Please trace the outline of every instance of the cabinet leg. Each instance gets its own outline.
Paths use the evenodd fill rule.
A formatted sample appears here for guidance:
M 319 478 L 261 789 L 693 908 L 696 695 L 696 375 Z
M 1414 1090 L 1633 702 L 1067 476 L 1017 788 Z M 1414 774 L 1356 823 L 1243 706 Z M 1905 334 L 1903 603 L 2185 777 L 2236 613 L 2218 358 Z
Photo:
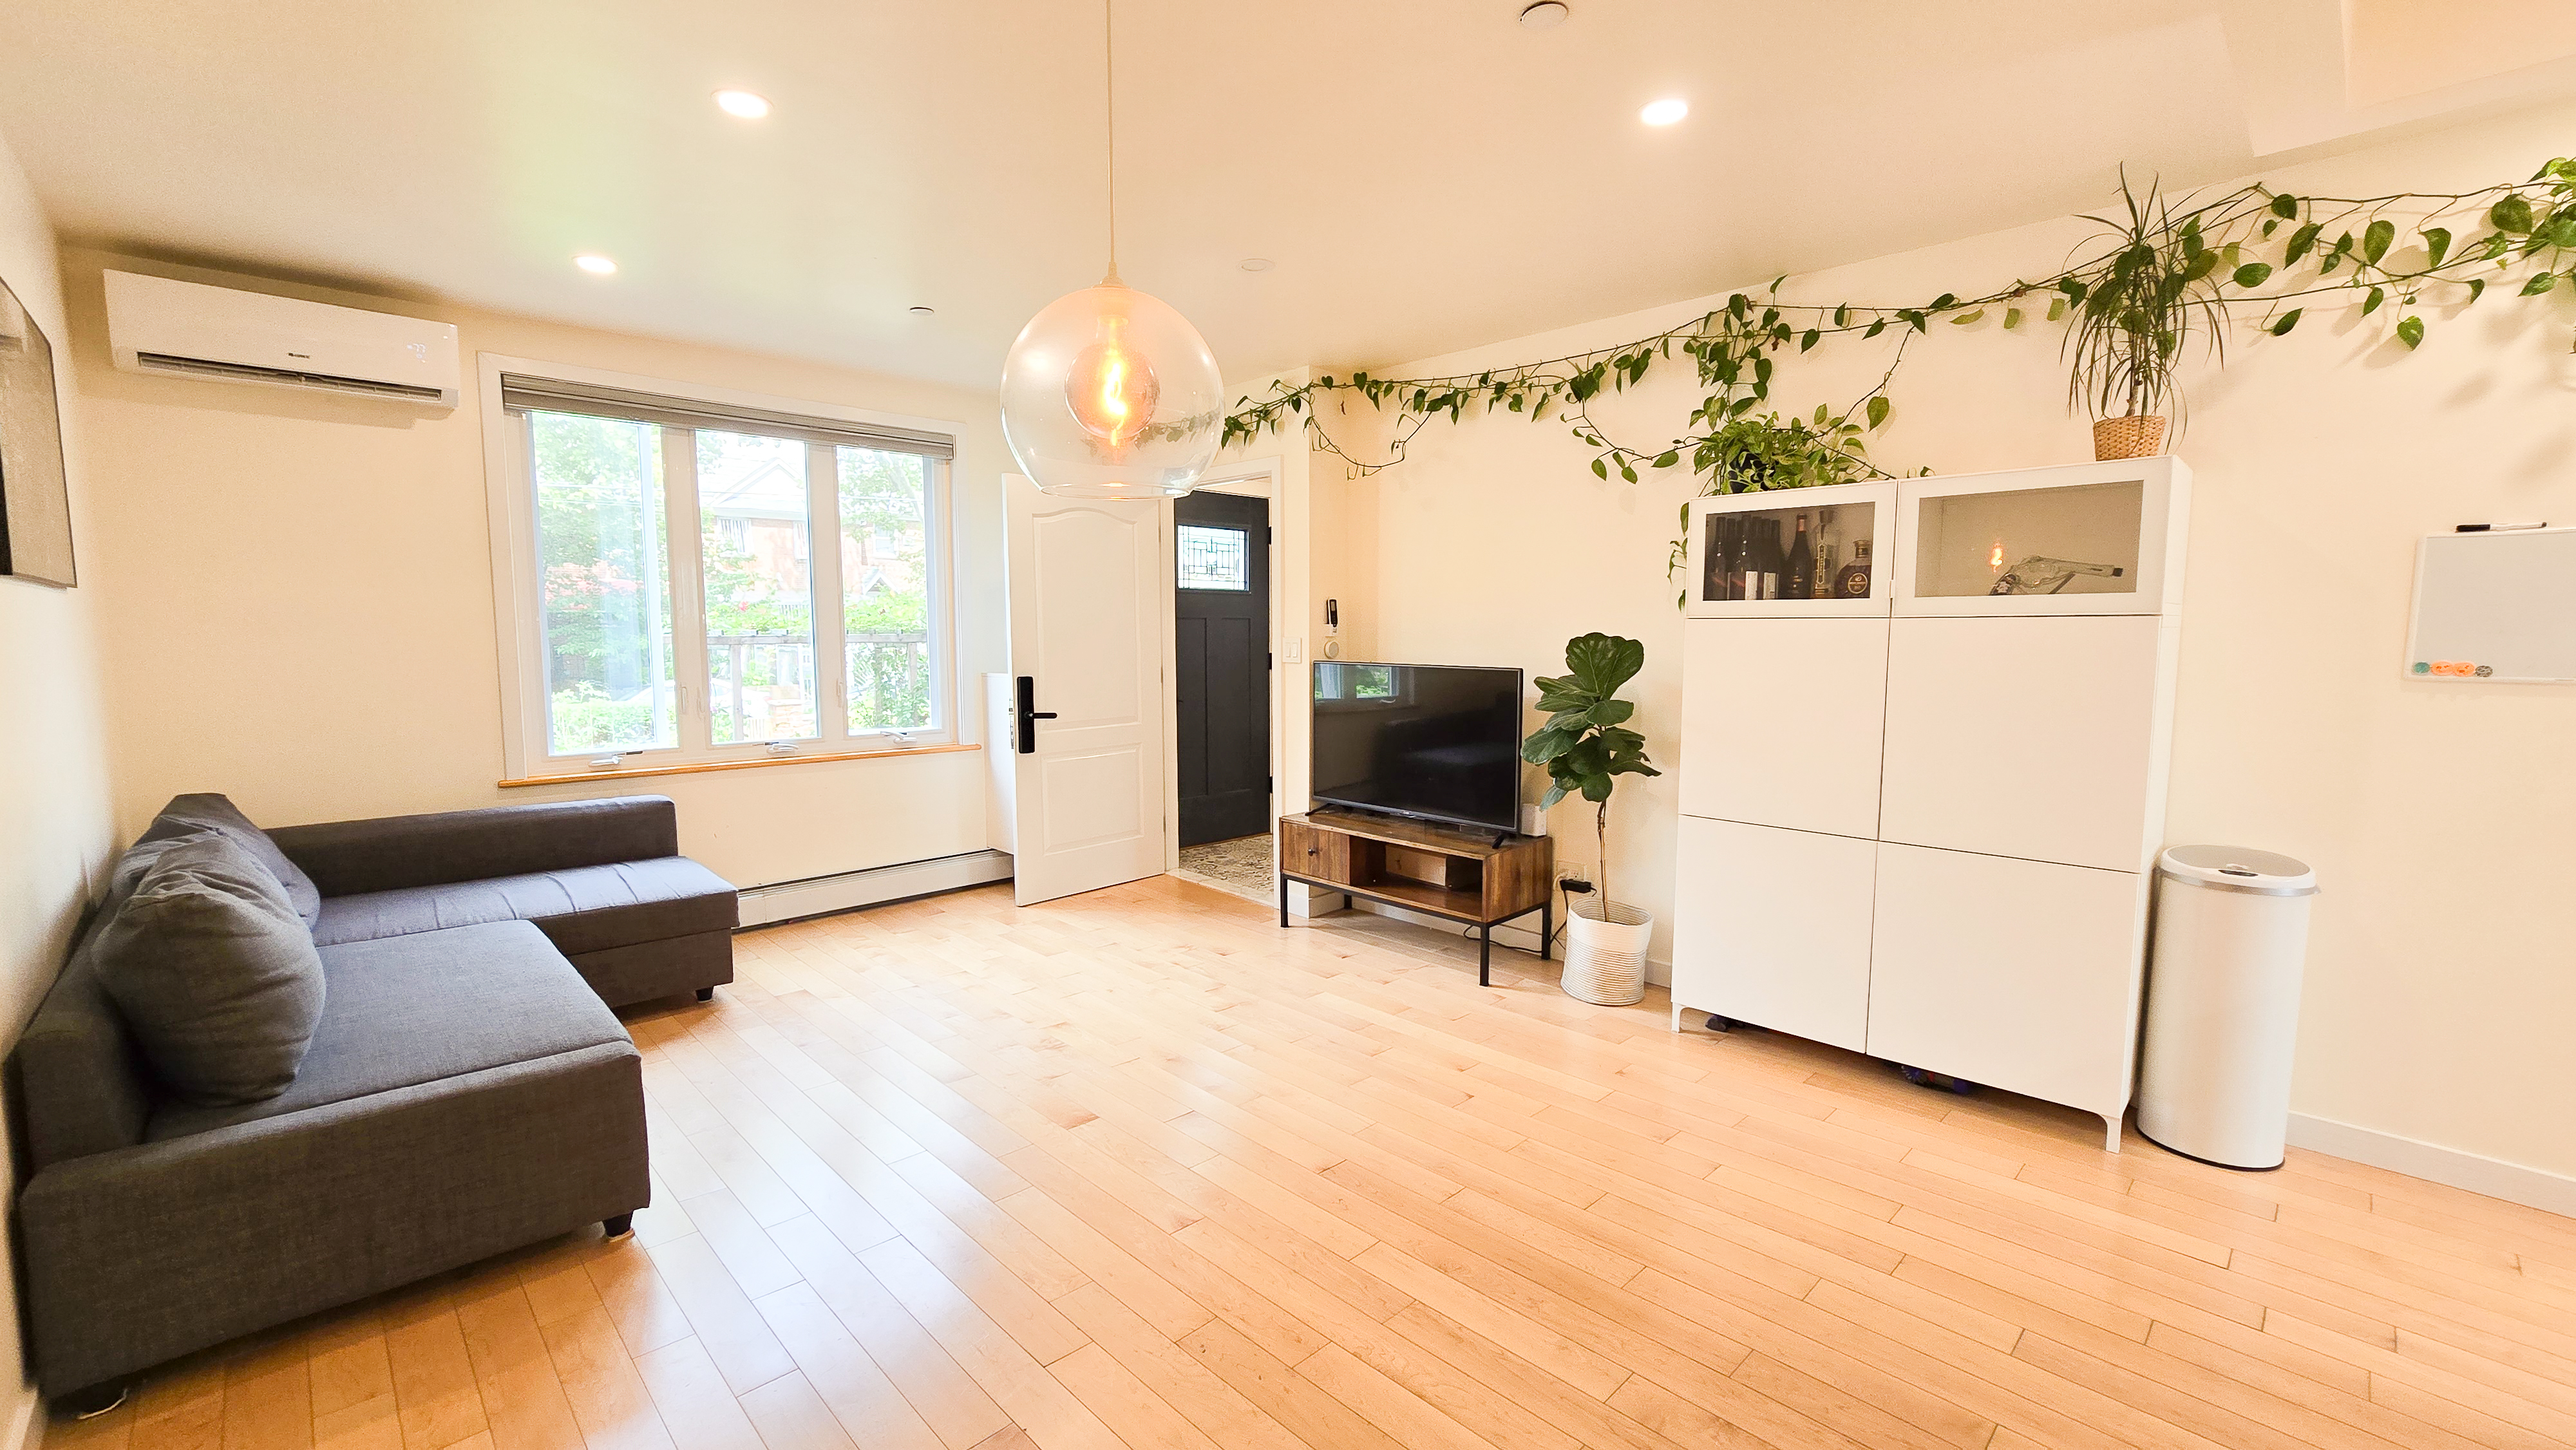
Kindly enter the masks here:
M 1481 987 L 1490 985 L 1491 926 L 1479 927 L 1480 946 L 1479 977 Z
M 1553 928 L 1552 919 L 1552 904 L 1542 906 L 1542 940 L 1540 956 L 1543 961 L 1552 959 Z
M 1283 930 L 1289 927 L 1289 904 L 1290 880 L 1283 875 L 1280 881 L 1280 925 Z
M 2118 1154 L 2121 1150 L 2122 1144 L 2122 1115 L 2118 1114 L 2105 1114 L 2106 1135 L 2105 1152 Z

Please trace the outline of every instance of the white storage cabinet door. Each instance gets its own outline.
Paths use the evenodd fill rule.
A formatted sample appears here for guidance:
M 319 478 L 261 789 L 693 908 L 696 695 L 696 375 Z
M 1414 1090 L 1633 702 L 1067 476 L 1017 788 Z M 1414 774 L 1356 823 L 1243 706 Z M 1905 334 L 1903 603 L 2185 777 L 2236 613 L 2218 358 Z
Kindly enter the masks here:
M 2003 618 L 1899 618 L 1892 627 L 1885 723 L 1885 780 L 1879 835 L 1888 841 L 2134 872 L 2144 869 L 2163 822 L 2159 753 L 2160 619 L 2150 616 Z
M 1889 621 L 1878 619 L 1741 618 L 1685 620 L 1681 803 L 1682 814 L 1866 838 L 1878 835 Z
M 2140 975 L 2145 880 L 2143 875 L 1882 843 L 1879 849 L 1866 1051 L 1872 1056 L 2102 1114 L 2114 1152 L 2131 1079 Z
M 1865 1045 L 1871 987 L 1871 911 L 1876 843 L 1868 840 L 1685 817 L 1680 822 L 1672 998 L 1677 1024 L 1685 1010 L 1709 1012 L 1856 1051 Z

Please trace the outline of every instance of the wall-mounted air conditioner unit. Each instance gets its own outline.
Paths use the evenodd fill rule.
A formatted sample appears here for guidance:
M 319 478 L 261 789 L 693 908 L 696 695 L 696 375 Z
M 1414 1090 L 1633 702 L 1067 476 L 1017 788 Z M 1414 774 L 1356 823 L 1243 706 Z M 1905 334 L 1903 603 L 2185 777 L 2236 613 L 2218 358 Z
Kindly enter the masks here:
M 269 384 L 411 402 L 451 410 L 461 399 L 461 371 L 457 329 L 449 324 L 110 270 L 104 276 L 113 365 L 128 371 Z

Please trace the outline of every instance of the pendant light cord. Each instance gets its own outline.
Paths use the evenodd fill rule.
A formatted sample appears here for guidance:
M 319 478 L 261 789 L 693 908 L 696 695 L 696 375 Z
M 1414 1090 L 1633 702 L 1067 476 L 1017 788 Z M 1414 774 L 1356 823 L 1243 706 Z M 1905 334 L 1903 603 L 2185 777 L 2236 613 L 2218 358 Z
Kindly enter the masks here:
M 1114 72 L 1114 0 L 1104 0 L 1104 105 L 1107 145 L 1106 165 L 1109 267 L 1106 282 L 1113 284 L 1119 283 L 1117 263 Z

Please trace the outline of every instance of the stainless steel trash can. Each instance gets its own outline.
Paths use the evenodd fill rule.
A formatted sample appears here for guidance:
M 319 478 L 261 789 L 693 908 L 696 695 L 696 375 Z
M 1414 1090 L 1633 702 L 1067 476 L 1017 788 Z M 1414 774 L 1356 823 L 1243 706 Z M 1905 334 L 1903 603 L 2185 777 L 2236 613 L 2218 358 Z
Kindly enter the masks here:
M 2305 863 L 2274 853 L 2232 846 L 2196 845 L 2169 848 L 2161 854 L 2136 1120 L 2142 1136 L 2173 1152 L 2225 1167 L 2254 1170 L 2278 1168 L 2284 1160 L 2293 1061 L 2314 875 Z

